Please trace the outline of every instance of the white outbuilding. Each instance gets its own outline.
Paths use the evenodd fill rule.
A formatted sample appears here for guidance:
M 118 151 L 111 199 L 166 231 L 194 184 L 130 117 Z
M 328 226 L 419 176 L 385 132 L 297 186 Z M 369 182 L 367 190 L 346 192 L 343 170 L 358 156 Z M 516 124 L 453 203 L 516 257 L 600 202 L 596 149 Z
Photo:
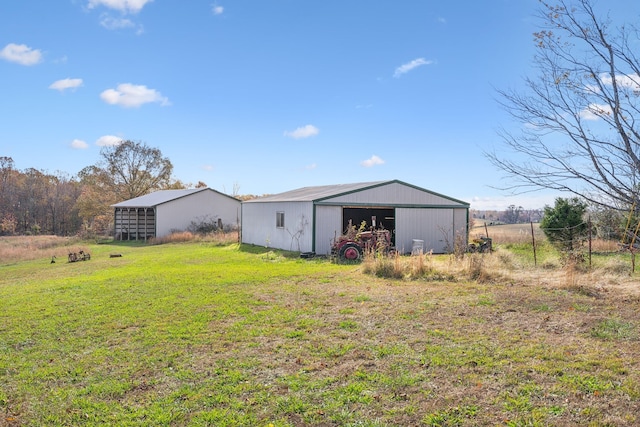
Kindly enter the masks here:
M 397 180 L 307 187 L 242 202 L 241 220 L 242 243 L 322 255 L 330 255 L 332 242 L 346 230 L 350 223 L 357 226 L 365 222 L 367 228 L 391 230 L 392 245 L 401 253 L 411 253 L 418 241 L 425 252 L 444 253 L 452 251 L 456 238 L 462 238 L 466 244 L 468 236 L 469 203 L 446 196 Z
M 164 237 L 176 231 L 187 231 L 192 225 L 213 224 L 219 229 L 237 229 L 240 223 L 241 201 L 230 196 L 209 188 L 162 190 L 111 205 L 114 209 L 114 235 L 116 240 L 145 240 L 152 237 Z

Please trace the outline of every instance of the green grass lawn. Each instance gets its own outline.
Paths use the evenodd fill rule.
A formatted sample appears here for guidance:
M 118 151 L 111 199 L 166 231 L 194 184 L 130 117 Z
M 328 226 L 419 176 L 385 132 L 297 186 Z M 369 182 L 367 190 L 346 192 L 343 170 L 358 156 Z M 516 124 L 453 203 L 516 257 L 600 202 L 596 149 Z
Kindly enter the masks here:
M 482 284 L 461 279 L 448 281 L 383 279 L 364 274 L 361 265 L 339 265 L 323 259 L 304 260 L 278 251 L 234 245 L 221 246 L 204 242 L 160 245 L 88 245 L 92 260 L 73 263 L 44 259 L 0 265 L 0 426 L 305 426 L 466 426 L 471 425 L 542 426 L 555 425 L 628 426 L 640 424 L 640 355 L 638 329 L 639 298 L 604 293 L 600 295 L 562 286 L 536 287 L 513 282 Z M 116 251 L 123 257 L 109 258 Z

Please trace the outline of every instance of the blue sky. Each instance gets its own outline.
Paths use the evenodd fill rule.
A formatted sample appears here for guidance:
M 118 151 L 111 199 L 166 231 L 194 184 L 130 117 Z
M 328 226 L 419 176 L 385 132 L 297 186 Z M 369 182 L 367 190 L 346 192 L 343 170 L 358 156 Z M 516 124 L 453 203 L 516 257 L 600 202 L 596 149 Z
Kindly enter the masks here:
M 236 188 L 240 194 L 271 194 L 305 186 L 397 179 L 466 201 L 475 209 L 503 208 L 512 204 L 534 209 L 553 202 L 554 195 L 536 192 L 512 198 L 493 187 L 503 185 L 502 176 L 482 154 L 500 145 L 497 129 L 514 125 L 496 103 L 496 88 L 520 87 L 524 75 L 532 75 L 533 37 L 538 0 L 430 1 L 329 0 L 325 1 L 171 0 L 22 0 L 1 2 L 0 11 L 0 86 L 3 96 L 0 106 L 0 156 L 12 157 L 18 169 L 34 168 L 50 172 L 62 171 L 72 175 L 99 160 L 100 147 L 125 139 L 141 141 L 159 149 L 174 164 L 174 177 L 188 183 L 204 182 L 210 187 L 230 194 Z

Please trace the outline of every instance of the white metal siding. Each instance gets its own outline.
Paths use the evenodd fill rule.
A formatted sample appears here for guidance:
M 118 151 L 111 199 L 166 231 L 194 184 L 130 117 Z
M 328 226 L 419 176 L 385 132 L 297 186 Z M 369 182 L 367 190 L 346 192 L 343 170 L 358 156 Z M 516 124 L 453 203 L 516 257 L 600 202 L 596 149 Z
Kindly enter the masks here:
M 312 206 L 312 202 L 275 202 L 271 203 L 244 203 L 242 210 L 242 242 L 244 243 L 293 251 L 308 252 L 312 251 Z M 276 212 L 284 212 L 284 228 L 276 228 Z
M 423 249 L 425 253 L 432 250 L 435 253 L 444 253 L 452 250 L 454 221 L 453 209 L 435 209 L 425 208 L 421 209 L 413 208 L 396 208 L 396 248 L 401 253 L 410 253 L 413 245 L 413 240 L 420 240 L 424 241 Z
M 168 235 L 173 231 L 183 231 L 187 229 L 192 222 L 215 221 L 219 218 L 223 221 L 223 226 L 234 227 L 238 226 L 241 206 L 241 202 L 209 190 L 205 190 L 157 206 L 157 236 L 160 237 Z
M 316 231 L 315 252 L 319 255 L 326 255 L 330 254 L 332 241 L 337 237 L 341 235 L 344 230 L 342 230 L 342 206 L 316 206 Z
M 401 183 L 393 182 L 368 189 L 355 191 L 341 196 L 317 200 L 314 219 L 313 203 L 310 199 L 306 200 L 257 201 L 244 203 L 242 213 L 242 242 L 281 249 L 305 252 L 314 250 L 318 255 L 330 254 L 331 244 L 334 238 L 342 233 L 342 221 L 343 207 L 377 207 L 395 209 L 395 240 L 397 249 L 405 253 L 411 252 L 414 240 L 424 240 L 424 250 L 442 253 L 452 249 L 455 233 L 466 233 L 467 205 L 460 201 Z M 276 212 L 285 212 L 285 228 L 276 228 Z M 315 228 L 315 235 L 313 241 L 311 235 Z
M 354 204 L 372 204 L 384 206 L 399 205 L 408 205 L 412 204 L 421 205 L 444 205 L 448 206 L 455 205 L 459 205 L 459 203 L 435 194 L 397 183 L 390 184 L 381 186 L 356 192 L 333 198 L 324 200 L 320 203 L 340 203 L 345 205 Z
M 455 234 L 462 236 L 463 241 L 466 243 L 468 242 L 468 213 L 466 209 L 454 209 L 454 217 L 453 221 Z

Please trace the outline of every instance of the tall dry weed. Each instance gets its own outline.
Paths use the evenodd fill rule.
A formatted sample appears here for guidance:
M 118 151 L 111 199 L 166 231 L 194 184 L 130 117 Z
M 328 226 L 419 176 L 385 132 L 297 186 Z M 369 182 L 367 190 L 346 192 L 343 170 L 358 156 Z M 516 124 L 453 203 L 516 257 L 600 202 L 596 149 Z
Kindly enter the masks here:
M 595 252 L 605 253 L 610 252 L 617 252 L 620 248 L 620 242 L 616 240 L 607 240 L 597 238 L 599 239 L 593 239 L 591 245 L 592 251 Z
M 410 257 L 411 275 L 414 277 L 422 277 L 427 275 L 433 273 L 434 269 L 433 264 L 433 256 L 432 252 L 428 252 L 427 254 L 423 254 L 421 250 L 420 252 L 415 255 Z
M 400 255 L 396 252 L 389 255 L 378 253 L 374 251 L 369 251 L 364 255 L 363 264 L 363 273 L 370 274 L 384 278 L 391 278 L 400 279 L 404 277 L 405 273 L 405 267 Z

